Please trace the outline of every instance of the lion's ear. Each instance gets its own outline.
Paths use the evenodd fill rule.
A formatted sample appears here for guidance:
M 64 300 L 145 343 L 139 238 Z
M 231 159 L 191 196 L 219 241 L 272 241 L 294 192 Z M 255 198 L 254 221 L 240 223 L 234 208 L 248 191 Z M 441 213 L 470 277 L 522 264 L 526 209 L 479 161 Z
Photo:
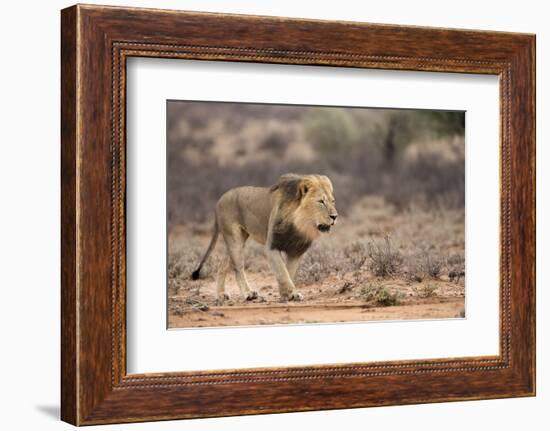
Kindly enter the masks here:
M 299 184 L 298 191 L 298 196 L 300 199 L 304 197 L 308 192 L 311 189 L 312 185 L 311 181 L 308 179 L 302 179 Z

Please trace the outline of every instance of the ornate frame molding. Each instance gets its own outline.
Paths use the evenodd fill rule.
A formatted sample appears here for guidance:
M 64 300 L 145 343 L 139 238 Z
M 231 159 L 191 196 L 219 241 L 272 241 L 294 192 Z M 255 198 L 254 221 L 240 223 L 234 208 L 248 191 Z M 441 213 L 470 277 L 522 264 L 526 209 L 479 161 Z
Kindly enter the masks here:
M 62 419 L 74 424 L 89 424 L 335 408 L 533 395 L 535 370 L 534 305 L 534 36 L 517 34 L 255 17 L 78 5 L 62 11 Z M 433 360 L 342 364 L 320 366 L 126 375 L 125 193 L 126 59 L 132 56 L 333 66 L 494 74 L 500 76 L 501 132 L 501 209 L 500 354 L 495 357 L 442 358 Z M 210 34 L 201 30 L 206 24 L 221 29 Z M 252 391 L 263 394 L 257 401 L 245 396 Z M 315 41 L 307 40 L 310 34 L 322 35 Z M 307 390 L 307 400 L 299 395 Z

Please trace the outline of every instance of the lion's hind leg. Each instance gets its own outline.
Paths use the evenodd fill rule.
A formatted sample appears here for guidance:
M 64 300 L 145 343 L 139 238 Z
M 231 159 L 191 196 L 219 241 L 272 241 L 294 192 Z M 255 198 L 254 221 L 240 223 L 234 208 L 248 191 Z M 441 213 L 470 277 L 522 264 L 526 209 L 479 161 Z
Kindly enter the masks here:
M 217 277 L 217 296 L 216 303 L 221 306 L 225 301 L 229 299 L 229 295 L 225 292 L 225 282 L 227 274 L 231 268 L 230 257 L 226 254 L 221 261 L 218 268 Z
M 258 292 L 251 290 L 246 279 L 244 268 L 244 247 L 249 234 L 239 227 L 230 232 L 223 234 L 231 264 L 234 270 L 236 279 L 238 285 L 242 296 L 244 300 L 252 300 L 258 298 Z

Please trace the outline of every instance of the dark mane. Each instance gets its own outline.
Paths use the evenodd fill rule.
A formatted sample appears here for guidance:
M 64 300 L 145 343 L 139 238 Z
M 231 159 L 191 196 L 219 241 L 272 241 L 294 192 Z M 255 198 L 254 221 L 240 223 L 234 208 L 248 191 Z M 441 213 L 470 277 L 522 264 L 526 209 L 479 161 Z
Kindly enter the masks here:
M 282 220 L 277 220 L 273 226 L 271 248 L 274 249 L 285 252 L 288 256 L 293 257 L 300 256 L 308 250 L 311 245 L 312 241 L 299 232 L 292 223 L 285 222 Z
M 299 184 L 303 177 L 299 175 L 295 174 L 285 174 L 280 177 L 277 183 L 270 187 L 270 191 L 273 192 L 280 190 L 284 197 L 285 197 L 285 201 L 293 201 L 299 199 L 299 195 L 298 190 Z

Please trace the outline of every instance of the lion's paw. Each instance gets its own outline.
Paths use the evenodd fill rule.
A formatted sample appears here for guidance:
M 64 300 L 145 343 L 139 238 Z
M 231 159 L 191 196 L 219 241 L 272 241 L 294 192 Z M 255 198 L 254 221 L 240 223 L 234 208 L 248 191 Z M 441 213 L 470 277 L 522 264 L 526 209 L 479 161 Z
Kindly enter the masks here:
M 258 293 L 259 292 L 251 290 L 253 291 L 249 291 L 246 295 L 245 298 L 246 301 L 250 301 L 254 300 L 258 298 Z
M 292 292 L 291 292 L 288 298 L 289 301 L 296 301 L 298 302 L 303 300 L 304 298 L 302 294 L 298 292 L 294 291 Z
M 223 293 L 218 295 L 215 302 L 217 306 L 218 305 L 222 305 L 231 298 L 229 296 L 227 293 Z

